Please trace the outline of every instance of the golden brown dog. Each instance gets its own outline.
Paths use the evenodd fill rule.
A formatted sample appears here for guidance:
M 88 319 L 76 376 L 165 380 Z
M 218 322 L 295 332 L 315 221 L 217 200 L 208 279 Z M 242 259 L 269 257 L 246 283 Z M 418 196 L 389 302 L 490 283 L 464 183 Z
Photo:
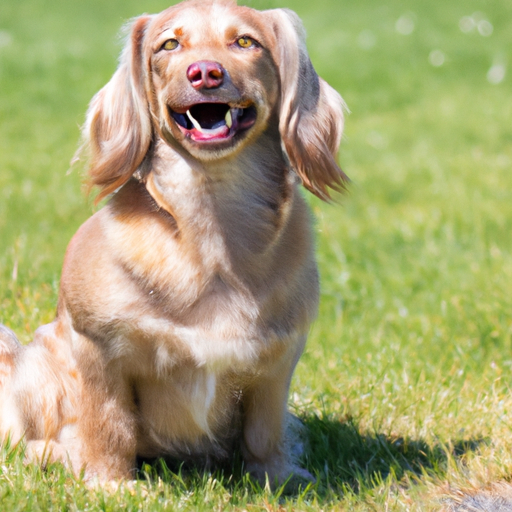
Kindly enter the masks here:
M 130 477 L 137 457 L 166 456 L 215 460 L 228 456 L 238 443 L 248 471 L 261 481 L 283 482 L 291 475 L 309 475 L 292 463 L 285 446 L 286 404 L 290 380 L 317 308 L 318 282 L 308 210 L 299 192 L 298 181 L 322 199 L 329 199 L 329 189 L 342 189 L 345 179 L 335 160 L 343 125 L 342 100 L 337 93 L 316 75 L 306 51 L 302 24 L 293 12 L 280 9 L 260 12 L 226 0 L 189 0 L 155 15 L 135 18 L 119 67 L 110 81 L 92 100 L 84 129 L 84 143 L 78 155 L 88 154 L 90 184 L 101 188 L 100 198 L 114 192 L 106 206 L 91 217 L 73 238 L 65 256 L 56 321 L 38 329 L 30 346 L 21 346 L 10 331 L 0 327 L 0 437 L 27 441 L 27 454 L 33 458 L 67 462 L 74 471 L 102 480 Z

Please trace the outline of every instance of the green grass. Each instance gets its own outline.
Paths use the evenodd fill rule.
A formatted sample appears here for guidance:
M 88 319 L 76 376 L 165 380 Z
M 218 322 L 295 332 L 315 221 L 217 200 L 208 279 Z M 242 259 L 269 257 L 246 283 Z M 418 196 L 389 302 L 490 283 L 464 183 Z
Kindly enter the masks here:
M 0 501 L 2 510 L 438 510 L 448 489 L 473 488 L 512 477 L 512 243 L 512 110 L 510 72 L 498 85 L 488 82 L 489 69 L 512 60 L 511 4 L 505 0 L 404 3 L 400 0 L 347 2 L 336 0 L 252 0 L 246 4 L 259 8 L 286 6 L 298 11 L 307 28 L 310 53 L 318 72 L 342 93 L 350 108 L 340 160 L 353 184 L 339 205 L 329 206 L 311 198 L 318 234 L 318 256 L 322 278 L 322 298 L 319 316 L 292 384 L 291 407 L 307 424 L 311 444 L 304 463 L 319 478 L 316 485 L 290 497 L 255 488 L 238 470 L 207 474 L 145 466 L 136 485 L 119 489 L 88 489 L 57 466 L 44 471 L 22 465 L 18 451 L 5 447 L 0 457 Z M 67 174 L 88 100 L 112 76 L 120 46 L 116 35 L 123 21 L 142 12 L 157 12 L 167 5 L 155 0 L 65 1 L 3 0 L 0 5 L 0 319 L 28 343 L 36 327 L 53 317 L 64 250 L 71 236 L 93 210 L 82 194 L 78 173 Z M 459 20 L 479 10 L 494 25 L 491 36 L 461 32 Z

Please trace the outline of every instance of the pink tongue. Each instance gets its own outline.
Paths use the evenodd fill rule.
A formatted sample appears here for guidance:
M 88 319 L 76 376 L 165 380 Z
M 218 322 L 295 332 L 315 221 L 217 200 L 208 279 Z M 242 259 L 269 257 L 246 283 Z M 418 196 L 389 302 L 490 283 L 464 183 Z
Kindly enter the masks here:
M 195 128 L 188 130 L 191 138 L 196 141 L 206 141 L 218 139 L 224 139 L 229 135 L 230 129 L 225 125 L 213 130 L 209 130 L 205 133 L 200 131 Z

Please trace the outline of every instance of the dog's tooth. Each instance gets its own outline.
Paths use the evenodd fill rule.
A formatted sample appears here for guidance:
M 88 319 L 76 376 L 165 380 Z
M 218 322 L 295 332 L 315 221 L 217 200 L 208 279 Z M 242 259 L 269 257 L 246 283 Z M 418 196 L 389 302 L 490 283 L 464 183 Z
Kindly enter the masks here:
M 193 125 L 197 130 L 203 133 L 205 133 L 204 132 L 201 126 L 197 120 L 193 117 L 190 111 L 191 110 L 187 110 L 186 114 Z
M 231 111 L 231 109 L 227 111 L 225 118 L 226 126 L 229 128 L 231 128 L 233 124 L 232 116 Z

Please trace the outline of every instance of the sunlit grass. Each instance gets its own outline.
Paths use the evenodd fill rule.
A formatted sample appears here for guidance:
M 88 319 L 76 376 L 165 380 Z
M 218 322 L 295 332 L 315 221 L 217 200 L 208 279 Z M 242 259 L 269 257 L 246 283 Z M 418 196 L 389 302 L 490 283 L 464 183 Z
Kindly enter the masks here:
M 246 3 L 257 8 L 289 6 L 300 14 L 307 28 L 310 53 L 318 72 L 342 93 L 350 108 L 340 160 L 352 182 L 349 193 L 334 207 L 310 200 L 315 215 L 322 286 L 320 313 L 293 382 L 291 408 L 307 425 L 311 444 L 303 462 L 317 477 L 317 484 L 292 497 L 255 488 L 237 469 L 211 474 L 147 466 L 142 469 L 138 483 L 118 489 L 89 489 L 57 466 L 44 471 L 22 465 L 19 450 L 5 447 L 0 459 L 0 501 L 2 510 L 338 510 L 439 510 L 447 493 L 509 479 L 512 475 L 512 400 L 510 393 L 512 358 L 512 107 L 510 92 L 511 5 L 507 2 L 459 1 L 402 3 L 395 0 L 348 3 L 337 0 L 253 0 Z M 88 100 L 112 75 L 120 46 L 116 33 L 126 19 L 143 12 L 157 12 L 168 5 L 158 1 L 76 1 L 4 0 L 0 6 L 0 321 L 15 330 L 23 342 L 28 342 L 37 326 L 53 319 L 61 265 L 68 240 L 93 209 L 82 194 L 78 172 L 67 174 Z

